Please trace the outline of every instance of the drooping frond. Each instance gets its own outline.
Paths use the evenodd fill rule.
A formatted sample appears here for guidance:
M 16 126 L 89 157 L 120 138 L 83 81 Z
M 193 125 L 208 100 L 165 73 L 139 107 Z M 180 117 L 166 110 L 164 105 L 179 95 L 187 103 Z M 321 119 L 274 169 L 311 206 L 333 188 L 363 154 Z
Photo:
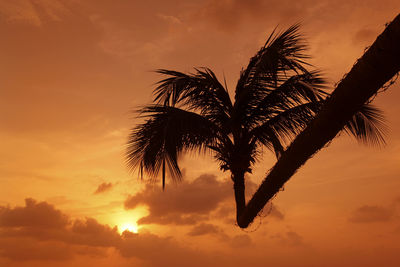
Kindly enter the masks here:
M 155 101 L 161 104 L 166 104 L 173 106 L 180 104 L 184 106 L 188 109 L 197 110 L 203 115 L 217 123 L 223 122 L 228 120 L 232 104 L 227 90 L 218 80 L 215 74 L 209 68 L 204 68 L 200 69 L 196 69 L 196 74 L 187 74 L 180 72 L 162 69 L 157 71 L 159 73 L 168 76 L 168 77 L 158 82 L 158 86 L 154 91 Z
M 165 166 L 167 166 L 172 177 L 178 179 L 182 176 L 178 163 L 178 156 L 183 150 L 202 149 L 206 149 L 208 145 L 213 145 L 218 137 L 219 128 L 212 122 L 206 118 L 198 114 L 173 107 L 161 105 L 150 105 L 145 107 L 141 111 L 141 117 L 147 119 L 144 123 L 140 124 L 133 129 L 129 137 L 126 157 L 128 165 L 131 169 L 142 168 L 153 178 L 157 176 L 161 167 L 163 172 L 163 183 L 165 183 Z
M 365 144 L 376 145 L 385 145 L 385 133 L 387 129 L 384 116 L 381 110 L 370 104 L 364 104 L 360 111 L 355 114 L 349 122 L 344 126 L 344 131 L 350 135 L 353 135 L 356 139 Z

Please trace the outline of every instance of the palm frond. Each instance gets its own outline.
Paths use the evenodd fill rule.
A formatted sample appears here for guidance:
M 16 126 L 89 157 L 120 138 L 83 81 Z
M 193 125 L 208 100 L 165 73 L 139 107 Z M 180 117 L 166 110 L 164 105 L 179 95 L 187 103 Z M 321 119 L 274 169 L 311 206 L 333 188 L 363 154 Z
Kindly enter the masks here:
M 154 91 L 155 98 L 154 101 L 163 104 L 173 106 L 180 104 L 189 109 L 197 110 L 202 114 L 217 122 L 229 120 L 229 115 L 232 105 L 229 95 L 226 89 L 218 80 L 215 74 L 209 68 L 203 68 L 201 69 L 196 69 L 196 74 L 187 74 L 175 71 L 161 69 L 156 72 L 160 73 L 169 77 L 158 82 L 158 86 Z
M 264 96 L 259 99 L 254 99 L 251 103 L 253 107 L 248 114 L 247 117 L 243 123 L 250 127 L 274 116 L 282 111 L 287 110 L 298 105 L 310 102 L 319 102 L 325 99 L 329 94 L 322 89 L 326 89 L 326 82 L 318 71 L 313 71 L 305 74 L 300 74 L 292 76 L 285 81 L 276 88 L 268 91 Z
M 324 103 L 324 99 L 316 102 L 311 102 L 299 105 L 286 110 L 282 111 L 264 123 L 256 127 L 250 131 L 250 135 L 256 140 L 261 143 L 276 154 L 278 157 L 283 151 L 283 146 L 290 141 L 313 119 Z
M 179 108 L 161 105 L 149 105 L 140 110 L 141 112 L 140 117 L 147 119 L 144 123 L 138 125 L 132 130 L 128 140 L 126 158 L 128 166 L 133 170 L 139 167 L 139 172 L 144 169 L 152 178 L 155 178 L 162 167 L 163 181 L 165 178 L 165 170 L 167 166 L 173 179 L 180 179 L 181 173 L 178 163 L 178 157 L 181 152 L 185 150 L 201 149 L 207 149 L 209 145 L 214 144 L 219 135 L 219 128 L 212 122 L 206 118 L 196 113 L 183 110 Z
M 307 47 L 298 31 L 300 26 L 299 24 L 295 24 L 282 33 L 275 34 L 275 29 L 272 33 L 263 47 L 257 52 L 255 56 L 251 58 L 247 68 L 241 72 L 240 78 L 236 90 L 236 100 L 241 97 L 242 91 L 246 91 L 248 86 L 257 81 L 257 79 L 262 78 L 272 84 L 277 84 L 280 80 L 282 76 L 286 76 L 286 72 L 291 70 L 297 73 L 308 73 L 304 66 L 309 64 L 304 61 L 306 59 L 310 57 L 304 53 Z
M 311 101 L 318 101 L 324 98 L 326 94 L 323 90 L 325 82 L 318 71 L 309 71 L 305 68 L 310 65 L 305 60 L 310 57 L 305 54 L 306 45 L 298 31 L 300 24 L 295 24 L 285 31 L 280 33 L 272 33 L 265 44 L 250 61 L 246 69 L 242 72 L 236 88 L 234 111 L 234 116 L 236 120 L 248 127 L 252 127 L 254 122 L 258 121 L 263 114 L 268 114 L 271 110 L 271 105 L 276 99 L 275 109 L 282 110 L 290 108 L 296 105 Z
M 385 144 L 385 134 L 387 130 L 387 126 L 385 124 L 385 119 L 383 114 L 381 110 L 370 104 L 364 104 L 362 108 L 352 117 L 344 127 L 344 131 L 350 135 L 354 136 L 357 140 L 365 144 L 375 145 L 379 146 Z

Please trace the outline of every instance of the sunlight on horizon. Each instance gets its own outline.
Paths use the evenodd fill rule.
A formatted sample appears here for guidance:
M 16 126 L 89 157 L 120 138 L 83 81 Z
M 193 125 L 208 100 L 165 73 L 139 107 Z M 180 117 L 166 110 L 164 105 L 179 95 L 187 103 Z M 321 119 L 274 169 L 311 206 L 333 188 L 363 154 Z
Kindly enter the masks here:
M 134 233 L 138 233 L 139 228 L 136 223 L 132 223 L 128 222 L 126 223 L 125 223 L 118 225 L 118 230 L 121 235 L 124 231 L 128 231 Z
M 126 230 L 133 233 L 138 233 L 140 227 L 138 226 L 137 221 L 148 214 L 147 208 L 143 207 L 139 207 L 131 210 L 127 210 L 123 208 L 120 208 L 104 216 L 101 221 L 110 225 L 117 226 L 119 234 L 121 234 Z

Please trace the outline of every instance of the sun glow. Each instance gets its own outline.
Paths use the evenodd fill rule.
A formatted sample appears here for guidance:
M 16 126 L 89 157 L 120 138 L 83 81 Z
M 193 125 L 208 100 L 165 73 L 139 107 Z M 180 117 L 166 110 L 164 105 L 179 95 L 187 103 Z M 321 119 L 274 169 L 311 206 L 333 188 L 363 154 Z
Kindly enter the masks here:
M 138 226 L 134 223 L 124 223 L 118 226 L 118 228 L 119 232 L 122 233 L 125 231 L 128 231 L 134 233 L 138 233 Z

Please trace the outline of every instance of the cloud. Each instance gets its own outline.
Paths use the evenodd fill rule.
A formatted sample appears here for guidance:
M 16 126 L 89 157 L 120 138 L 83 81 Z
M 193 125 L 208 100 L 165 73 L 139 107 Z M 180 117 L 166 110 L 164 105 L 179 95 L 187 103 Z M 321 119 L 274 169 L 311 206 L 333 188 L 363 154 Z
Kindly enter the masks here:
M 214 22 L 217 27 L 221 29 L 226 31 L 230 31 L 236 29 L 241 23 L 244 19 L 249 18 L 259 18 L 263 13 L 264 17 L 266 13 L 271 13 L 266 4 L 264 0 L 250 0 L 246 1 L 234 0 L 223 1 L 219 0 L 211 0 L 198 11 L 200 16 L 204 19 Z
M 95 219 L 91 218 L 87 218 L 86 220 L 75 220 L 70 229 L 70 237 L 66 241 L 70 243 L 77 244 L 92 246 L 105 246 L 103 247 L 115 246 L 120 240 L 120 235 L 118 234 L 117 227 L 112 227 L 98 223 Z
M 270 217 L 271 217 L 278 220 L 283 220 L 285 216 L 284 215 L 278 208 L 277 206 L 272 203 L 267 203 L 266 208 L 265 206 L 264 211 L 266 211 L 266 214 L 263 216 Z
M 243 234 L 241 235 L 237 235 L 232 238 L 231 242 L 231 246 L 235 248 L 247 247 L 251 245 L 252 244 L 252 240 L 251 239 L 248 235 Z
M 36 26 L 41 26 L 41 20 L 34 7 L 31 1 L 27 1 L 21 0 L 14 1 L 0 0 L 0 6 L 1 14 L 6 17 L 10 21 L 15 21 L 26 22 Z
M 229 225 L 234 225 L 236 222 L 236 210 L 234 202 L 225 202 L 218 207 L 210 216 L 214 219 L 220 219 L 225 223 Z M 259 214 L 263 221 L 265 222 L 272 220 L 270 219 L 280 221 L 285 219 L 285 215 L 276 205 L 271 202 L 268 202 L 261 213 Z M 246 196 L 247 201 L 251 196 Z M 251 188 L 253 186 L 251 182 L 249 182 Z M 250 191 L 247 187 L 246 190 Z
M 73 253 L 69 245 L 61 242 L 55 241 L 38 242 L 38 241 L 33 239 L 27 238 L 6 238 L 2 237 L 0 240 L 0 256 L 8 258 L 15 261 L 40 260 L 51 260 L 60 261 L 69 260 L 73 258 Z
M 199 236 L 209 234 L 219 234 L 222 230 L 218 226 L 211 224 L 205 223 L 201 223 L 201 224 L 194 226 L 188 233 L 188 235 L 193 236 Z
M 34 1 L 30 0 L 13 0 L 15 1 L 0 0 L 0 14 L 6 17 L 8 21 L 24 23 L 28 23 L 35 26 L 40 26 L 46 21 L 60 21 L 66 14 L 70 13 L 69 9 L 61 1 L 57 0 L 38 0 Z
M 28 197 L 25 201 L 25 207 L 14 207 L 16 208 L 2 207 L 0 205 L 0 227 L 30 227 L 53 228 L 61 228 L 65 227 L 68 223 L 68 217 L 61 212 L 62 211 L 57 210 L 51 205 L 46 202 L 38 202 Z
M 216 238 L 220 241 L 223 242 L 233 248 L 247 247 L 252 245 L 252 240 L 248 234 L 243 234 L 231 236 L 225 233 L 225 231 L 219 226 L 213 224 L 207 223 L 201 223 L 191 228 L 187 235 L 192 237 L 211 236 Z
M 376 36 L 380 33 L 373 30 L 366 28 L 364 28 L 359 30 L 354 34 L 353 38 L 353 42 L 356 44 L 361 43 L 363 44 L 366 43 L 371 43 L 376 37 Z
M 0 206 L 0 236 L 3 241 L 0 245 L 0 249 L 4 257 L 13 258 L 18 248 L 13 248 L 11 245 L 15 243 L 20 243 L 19 247 L 21 255 L 21 259 L 35 259 L 35 254 L 39 255 L 43 254 L 41 250 L 45 251 L 48 244 L 55 244 L 49 252 L 58 248 L 67 252 L 70 250 L 65 250 L 66 245 L 70 246 L 105 247 L 117 246 L 121 238 L 116 227 L 112 228 L 109 226 L 98 223 L 95 219 L 91 218 L 73 220 L 52 205 L 45 202 L 38 202 L 29 198 L 25 200 L 25 207 L 18 206 L 13 208 L 9 207 Z M 31 246 L 32 239 L 38 244 L 37 248 L 38 252 L 33 254 L 23 252 Z M 65 259 L 70 257 L 65 258 L 60 256 L 59 259 Z M 29 240 L 21 242 L 17 240 Z M 55 251 L 53 255 L 59 255 Z
M 104 182 L 99 185 L 94 193 L 94 194 L 98 194 L 106 192 L 110 190 L 113 186 L 113 184 L 111 182 L 109 183 Z
M 0 206 L 0 255 L 6 258 L 19 261 L 34 260 L 50 260 L 63 261 L 72 259 L 75 255 L 79 254 L 102 255 L 101 247 L 105 247 L 116 246 L 120 240 L 120 236 L 115 228 L 100 224 L 96 220 L 89 218 L 82 220 L 71 220 L 71 218 L 47 202 L 39 202 L 30 198 L 26 198 L 24 207 L 18 207 Z
M 125 204 L 125 209 L 133 209 L 141 205 L 146 205 L 149 209 L 149 215 L 140 219 L 137 223 L 142 224 L 149 224 L 153 223 L 160 224 L 195 224 L 200 221 L 207 219 L 210 212 L 216 210 L 221 202 L 233 197 L 231 181 L 219 181 L 215 175 L 204 174 L 200 176 L 193 181 L 184 181 L 176 187 L 168 187 L 166 191 L 156 190 L 151 186 L 147 185 L 144 190 L 126 199 Z
M 228 236 L 222 228 L 216 225 L 208 223 L 200 223 L 192 228 L 187 234 L 188 235 L 194 237 L 209 235 L 218 238 L 218 240 L 225 242 L 230 242 L 231 240 L 230 236 Z
M 118 232 L 117 228 L 102 224 L 91 218 L 73 220 L 62 212 L 46 202 L 38 202 L 32 199 L 27 199 L 24 207 L 16 207 L 0 206 L 0 257 L 6 258 L 12 261 L 28 261 L 35 260 L 58 261 L 68 261 L 79 255 L 84 255 L 106 257 L 108 248 L 114 248 L 123 258 L 135 258 L 143 260 L 146 266 L 154 266 L 177 265 L 182 264 L 186 266 L 206 266 L 209 262 L 200 251 L 196 251 L 178 242 L 173 237 L 161 237 L 144 230 L 139 235 L 125 231 L 121 236 Z M 190 264 L 193 259 L 195 259 L 194 265 Z
M 349 222 L 360 223 L 385 222 L 389 221 L 393 218 L 394 214 L 394 210 L 392 209 L 379 206 L 373 206 L 365 205 L 360 207 L 353 211 L 349 218 Z
M 193 266 L 197 267 L 204 266 L 213 266 L 215 263 L 215 259 L 200 251 L 192 249 L 183 245 L 168 237 L 162 237 L 149 233 L 138 234 L 128 233 L 123 236 L 123 241 L 118 248 L 122 256 L 127 258 L 134 257 L 145 261 L 145 266 Z
M 302 236 L 297 233 L 293 231 L 287 231 L 287 232 L 283 234 L 279 233 L 275 235 L 272 235 L 271 238 L 278 240 L 279 243 L 288 246 L 299 246 L 304 245 L 303 238 Z

